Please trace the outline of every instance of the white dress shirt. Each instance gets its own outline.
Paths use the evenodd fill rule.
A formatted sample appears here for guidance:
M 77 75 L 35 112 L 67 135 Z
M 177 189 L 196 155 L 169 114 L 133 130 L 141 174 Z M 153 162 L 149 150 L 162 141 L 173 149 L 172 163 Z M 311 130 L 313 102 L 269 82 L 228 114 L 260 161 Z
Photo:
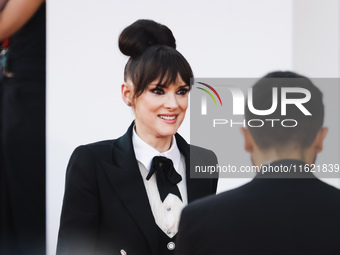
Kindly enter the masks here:
M 185 159 L 178 149 L 175 136 L 173 136 L 171 148 L 168 151 L 161 153 L 141 139 L 133 128 L 132 141 L 135 154 L 144 183 L 151 208 L 156 223 L 161 230 L 171 238 L 177 233 L 179 220 L 182 209 L 187 205 L 187 196 Z M 156 176 L 154 173 L 148 181 L 146 178 L 150 170 L 152 161 L 155 156 L 163 156 L 172 159 L 175 170 L 181 175 L 182 179 L 177 185 L 178 187 L 183 201 L 177 196 L 170 193 L 165 199 L 162 203 L 159 193 L 156 180 Z

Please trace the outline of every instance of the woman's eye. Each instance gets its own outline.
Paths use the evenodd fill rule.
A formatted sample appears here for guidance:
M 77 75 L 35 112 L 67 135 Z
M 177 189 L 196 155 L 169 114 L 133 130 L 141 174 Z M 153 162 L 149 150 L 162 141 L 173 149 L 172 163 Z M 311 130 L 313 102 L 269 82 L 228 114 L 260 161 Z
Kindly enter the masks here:
M 180 89 L 177 93 L 177 94 L 182 95 L 184 95 L 188 93 L 190 91 L 187 89 Z
M 163 89 L 155 88 L 156 89 L 152 89 L 151 92 L 155 94 L 160 95 L 164 94 L 164 90 Z

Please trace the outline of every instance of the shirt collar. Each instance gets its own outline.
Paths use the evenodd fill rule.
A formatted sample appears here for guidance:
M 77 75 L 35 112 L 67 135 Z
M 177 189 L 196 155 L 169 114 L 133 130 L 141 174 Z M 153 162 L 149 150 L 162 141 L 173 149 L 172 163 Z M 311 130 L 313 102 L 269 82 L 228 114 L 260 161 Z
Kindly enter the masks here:
M 150 170 L 153 157 L 158 156 L 163 156 L 168 158 L 172 160 L 175 169 L 178 173 L 178 171 L 180 160 L 180 152 L 177 145 L 176 140 L 174 135 L 172 138 L 172 144 L 169 150 L 165 152 L 162 153 L 157 150 L 148 144 L 140 138 L 137 134 L 135 130 L 135 128 L 133 128 L 132 138 L 132 142 L 135 154 L 137 160 L 143 164 L 147 170 Z

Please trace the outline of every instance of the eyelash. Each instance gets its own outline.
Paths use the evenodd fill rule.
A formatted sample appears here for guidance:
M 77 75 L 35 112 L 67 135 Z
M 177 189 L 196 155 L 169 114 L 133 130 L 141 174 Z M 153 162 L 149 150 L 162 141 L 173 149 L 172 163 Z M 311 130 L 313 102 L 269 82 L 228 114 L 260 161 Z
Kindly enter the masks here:
M 177 93 L 181 95 L 184 95 L 188 93 L 190 91 L 187 89 L 180 89 Z
M 159 88 L 154 88 L 156 89 L 152 89 L 151 92 L 157 95 L 161 95 L 164 94 L 164 90 Z
M 157 88 L 153 89 L 152 88 L 151 92 L 157 95 L 163 95 L 165 93 L 163 89 Z M 184 95 L 188 93 L 190 91 L 187 89 L 181 89 L 177 91 L 176 94 L 180 95 Z

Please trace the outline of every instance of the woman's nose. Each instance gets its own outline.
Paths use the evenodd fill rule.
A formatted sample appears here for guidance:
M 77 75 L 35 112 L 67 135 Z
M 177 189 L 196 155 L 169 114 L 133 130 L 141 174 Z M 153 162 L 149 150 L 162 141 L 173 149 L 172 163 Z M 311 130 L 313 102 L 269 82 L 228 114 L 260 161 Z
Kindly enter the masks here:
M 166 100 L 164 104 L 165 107 L 168 108 L 177 108 L 178 106 L 177 98 L 175 93 L 169 93 L 166 98 Z

